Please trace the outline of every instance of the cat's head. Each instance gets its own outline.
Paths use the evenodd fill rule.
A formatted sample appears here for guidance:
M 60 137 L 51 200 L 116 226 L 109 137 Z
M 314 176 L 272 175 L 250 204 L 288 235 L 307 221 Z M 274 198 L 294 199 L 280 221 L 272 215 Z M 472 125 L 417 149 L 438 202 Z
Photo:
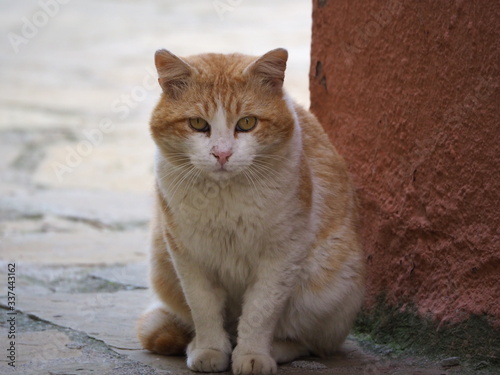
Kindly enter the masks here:
M 162 154 L 175 166 L 197 171 L 213 179 L 226 179 L 242 173 L 258 175 L 271 168 L 273 164 L 284 158 L 283 153 L 293 136 L 296 119 L 293 111 L 283 92 L 284 73 L 288 54 L 285 49 L 275 49 L 260 57 L 237 54 L 205 54 L 180 58 L 165 50 L 156 51 L 155 62 L 163 94 L 153 114 L 151 121 L 152 135 Z

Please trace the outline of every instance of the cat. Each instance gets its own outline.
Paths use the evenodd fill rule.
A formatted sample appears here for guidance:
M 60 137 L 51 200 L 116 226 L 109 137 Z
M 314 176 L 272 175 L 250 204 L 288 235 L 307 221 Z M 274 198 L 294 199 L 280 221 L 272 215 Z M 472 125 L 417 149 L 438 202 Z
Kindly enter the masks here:
M 232 366 L 233 374 L 275 374 L 279 363 L 289 362 L 304 355 L 329 356 L 344 342 L 362 302 L 364 290 L 364 260 L 358 230 L 357 199 L 344 163 L 315 117 L 290 99 L 282 87 L 288 55 L 286 49 L 275 49 L 259 57 L 236 54 L 204 54 L 181 58 L 165 50 L 156 51 L 155 58 L 162 95 L 151 117 L 150 128 L 157 151 L 155 163 L 156 185 L 155 215 L 152 224 L 151 283 L 158 300 L 138 320 L 138 336 L 145 349 L 165 355 L 187 355 L 187 367 L 197 372 L 221 372 Z

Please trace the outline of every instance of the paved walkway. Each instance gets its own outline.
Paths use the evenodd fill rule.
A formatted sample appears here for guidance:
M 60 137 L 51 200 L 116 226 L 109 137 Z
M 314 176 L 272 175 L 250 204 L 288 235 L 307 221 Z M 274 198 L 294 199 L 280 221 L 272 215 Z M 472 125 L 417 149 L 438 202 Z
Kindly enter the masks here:
M 307 106 L 308 92 L 310 5 L 308 1 L 221 0 L 211 1 L 97 1 L 42 0 L 0 2 L 0 244 L 0 373 L 33 374 L 188 374 L 183 358 L 169 358 L 153 355 L 141 350 L 134 331 L 135 320 L 150 299 L 147 278 L 148 221 L 150 217 L 153 146 L 148 134 L 148 117 L 159 94 L 152 59 L 155 50 L 164 47 L 180 55 L 207 51 L 259 53 L 278 47 L 285 47 L 291 52 L 286 84 L 292 95 Z M 456 372 L 418 360 L 391 360 L 362 351 L 355 340 L 349 340 L 341 353 L 331 359 L 298 361 L 281 368 L 281 373 L 392 374 L 450 374 Z

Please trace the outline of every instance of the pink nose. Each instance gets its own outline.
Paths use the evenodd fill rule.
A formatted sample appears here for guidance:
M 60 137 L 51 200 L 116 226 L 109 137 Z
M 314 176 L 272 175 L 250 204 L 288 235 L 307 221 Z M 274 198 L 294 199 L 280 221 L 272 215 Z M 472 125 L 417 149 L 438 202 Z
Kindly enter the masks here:
M 232 151 L 220 151 L 216 149 L 215 148 L 212 152 L 212 155 L 217 159 L 221 166 L 225 166 L 224 165 L 228 160 L 231 155 L 232 155 Z

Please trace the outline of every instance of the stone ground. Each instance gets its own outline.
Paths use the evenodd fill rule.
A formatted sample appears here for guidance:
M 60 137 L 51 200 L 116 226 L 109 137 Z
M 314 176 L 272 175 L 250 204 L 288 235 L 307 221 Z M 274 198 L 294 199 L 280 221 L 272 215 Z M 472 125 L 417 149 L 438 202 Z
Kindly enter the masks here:
M 288 48 L 290 57 L 286 84 L 292 95 L 307 106 L 310 23 L 310 3 L 302 1 L 268 1 L 230 0 L 179 2 L 172 1 L 81 1 L 45 0 L 0 3 L 0 30 L 2 37 L 0 48 L 0 270 L 0 373 L 69 375 L 104 374 L 188 374 L 184 358 L 170 358 L 149 354 L 141 349 L 134 332 L 134 322 L 150 298 L 147 280 L 148 223 L 150 216 L 153 148 L 146 128 L 149 114 L 159 94 L 152 66 L 154 50 L 163 47 L 182 55 L 206 51 L 261 53 L 280 46 Z M 280 368 L 280 373 L 301 374 L 464 374 L 459 359 L 433 361 L 420 358 L 390 356 L 388 348 L 362 349 L 366 344 L 352 336 L 346 343 L 342 351 L 333 358 L 296 361 Z M 7 283 L 10 263 L 15 263 L 15 284 Z M 14 341 L 15 369 L 9 366 L 10 341 Z M 8 286 L 13 287 L 15 310 L 9 311 Z M 9 332 L 15 334 L 15 339 L 8 339 Z

